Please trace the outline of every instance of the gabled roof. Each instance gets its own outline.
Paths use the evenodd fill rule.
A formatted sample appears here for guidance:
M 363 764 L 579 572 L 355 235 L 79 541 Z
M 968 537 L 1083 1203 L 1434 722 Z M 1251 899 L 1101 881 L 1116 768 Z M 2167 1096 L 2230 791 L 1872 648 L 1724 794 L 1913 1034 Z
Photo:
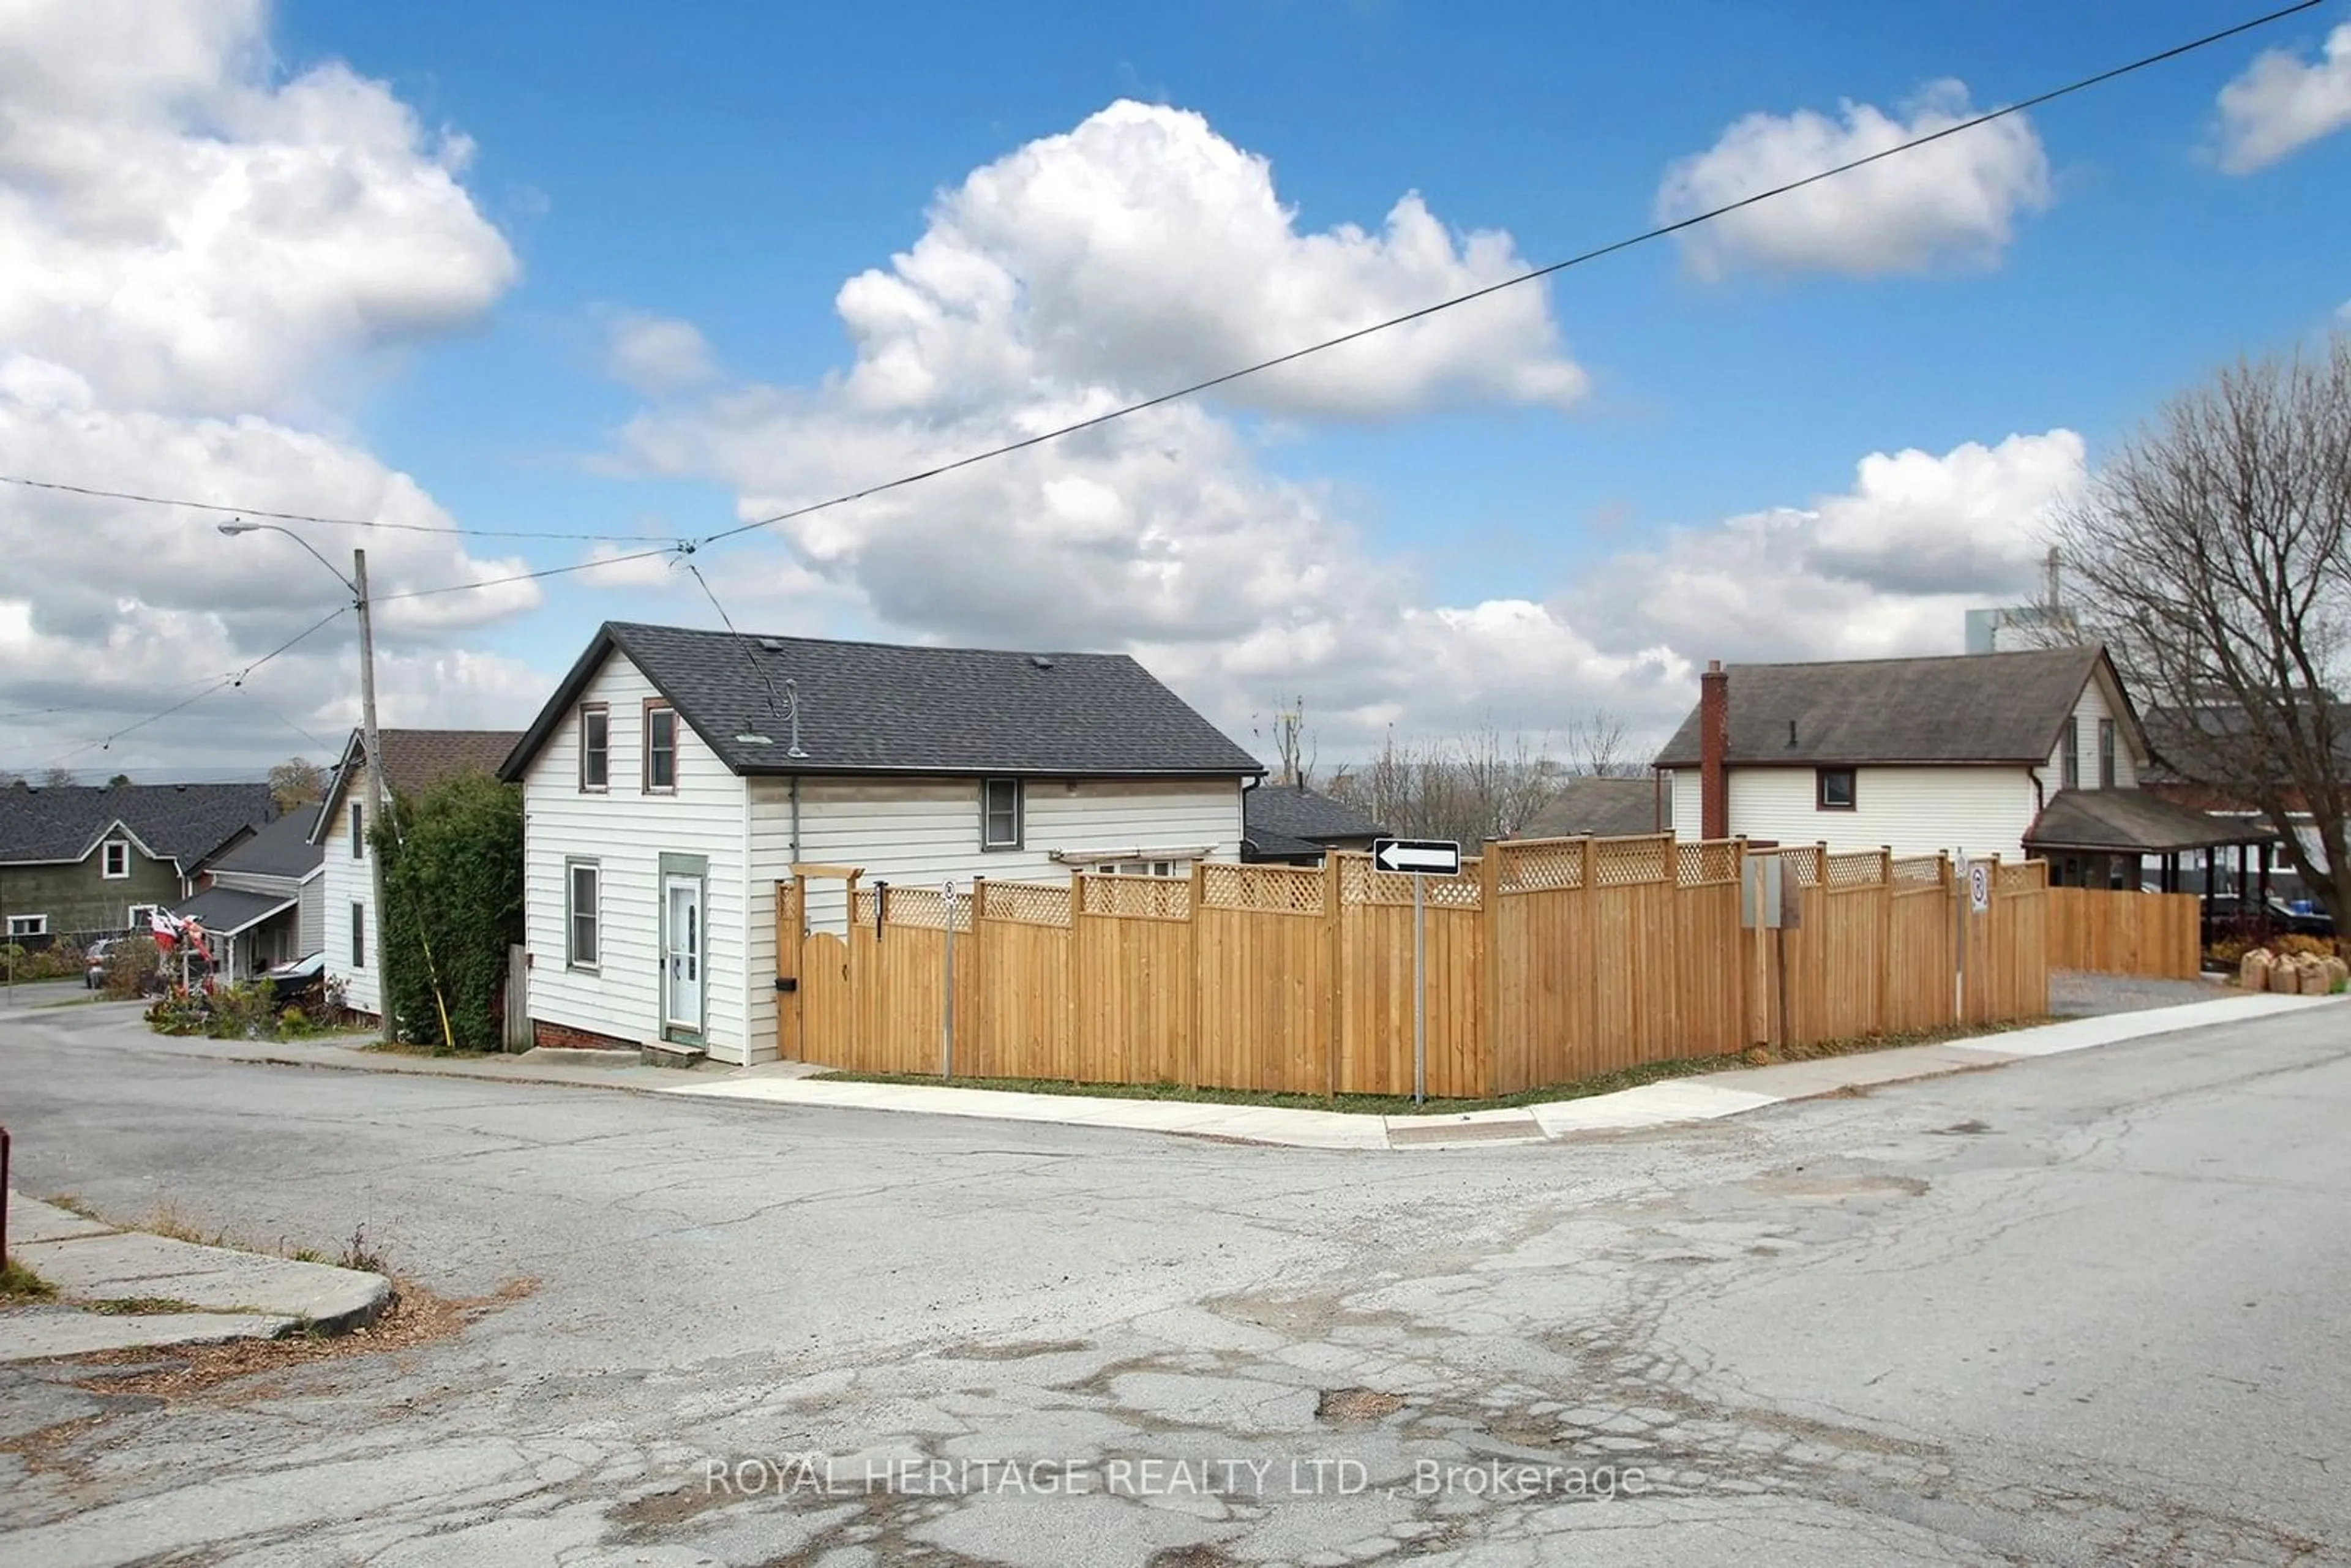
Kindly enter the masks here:
M 173 913 L 200 923 L 208 933 L 224 936 L 235 936 L 298 904 L 298 896 L 214 887 L 204 890 L 179 905 Z
M 1243 840 L 1255 852 L 1265 855 L 1311 854 L 1341 841 L 1381 837 L 1385 830 L 1361 811 L 1303 786 L 1264 784 L 1243 792 Z
M 737 773 L 1015 775 L 1057 777 L 1257 776 L 1263 768 L 1126 654 L 1039 653 L 747 635 L 638 623 L 606 622 L 501 768 L 501 778 L 516 781 L 614 652 L 627 657 L 727 768 Z M 801 758 L 789 757 L 792 730 L 782 695 L 787 679 L 797 684 Z
M 1570 779 L 1557 797 L 1532 818 L 1517 836 L 1524 838 L 1583 837 L 1627 837 L 1657 833 L 1658 797 L 1655 779 L 1585 777 Z
M 2033 853 L 2051 850 L 2142 853 L 2163 853 L 2269 841 L 2277 835 L 2259 821 L 2220 817 L 2187 808 L 2139 789 L 2065 789 L 2051 797 L 2022 841 Z
M 312 841 L 312 830 L 321 810 L 315 804 L 304 804 L 278 817 L 212 862 L 211 870 L 300 880 L 322 865 L 324 847 Z
M 184 874 L 254 825 L 270 821 L 271 800 L 266 784 L 230 784 L 20 787 L 0 788 L 0 863 L 56 863 L 78 862 L 92 852 L 101 836 L 118 824 L 155 857 L 174 862 Z
M 2101 647 L 2077 646 L 1982 654 L 1811 664 L 1738 664 L 1728 667 L 1729 765 L 1921 764 L 2044 763 L 2093 674 L 2104 667 L 2117 695 L 2123 689 Z M 1698 709 L 1694 707 L 1654 764 L 1660 768 L 1692 768 L 1701 764 Z M 2135 731 L 2137 724 L 2125 695 L 2117 717 Z
M 497 730 L 379 728 L 379 743 L 383 755 L 386 787 L 395 794 L 413 796 L 456 774 L 477 771 L 496 775 L 522 732 Z M 350 782 L 356 779 L 364 749 L 361 731 L 353 729 L 310 831 L 312 841 L 321 841 L 340 815 L 341 804 Z

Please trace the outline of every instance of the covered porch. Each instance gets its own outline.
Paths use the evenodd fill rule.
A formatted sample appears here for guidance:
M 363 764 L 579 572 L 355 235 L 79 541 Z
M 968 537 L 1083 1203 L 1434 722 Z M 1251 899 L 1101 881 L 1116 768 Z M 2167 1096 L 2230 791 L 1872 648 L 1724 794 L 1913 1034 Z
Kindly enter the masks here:
M 201 925 L 213 955 L 214 972 L 229 979 L 242 980 L 299 956 L 298 897 L 214 886 L 180 904 L 173 913 Z
M 2256 923 L 2267 933 L 2271 852 L 2276 834 L 2259 821 L 2199 811 L 2138 789 L 2062 790 L 2048 800 L 2023 841 L 2028 855 L 2049 862 L 2050 885 L 2195 894 L 2201 900 L 2202 924 L 2208 942 L 2217 923 L 2239 918 Z

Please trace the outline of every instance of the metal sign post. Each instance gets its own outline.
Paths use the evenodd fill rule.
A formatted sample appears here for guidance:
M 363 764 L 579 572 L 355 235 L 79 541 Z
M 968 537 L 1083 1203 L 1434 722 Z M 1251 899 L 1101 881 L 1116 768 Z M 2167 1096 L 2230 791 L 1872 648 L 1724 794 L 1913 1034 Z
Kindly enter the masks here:
M 1370 851 L 1375 870 L 1411 875 L 1414 894 L 1414 1103 L 1425 1103 L 1426 1093 L 1425 949 L 1425 882 L 1429 875 L 1458 875 L 1461 862 L 1460 846 L 1456 841 L 1375 839 Z

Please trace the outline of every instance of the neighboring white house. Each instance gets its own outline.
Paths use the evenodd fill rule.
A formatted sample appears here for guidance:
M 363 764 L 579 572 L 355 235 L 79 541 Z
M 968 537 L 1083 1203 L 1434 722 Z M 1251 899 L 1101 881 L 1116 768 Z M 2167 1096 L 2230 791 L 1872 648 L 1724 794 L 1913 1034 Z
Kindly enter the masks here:
M 206 887 L 176 907 L 175 914 L 199 922 L 211 940 L 220 972 L 239 978 L 323 950 L 326 888 L 323 848 L 313 840 L 317 807 L 297 808 L 266 825 L 211 863 L 205 874 Z
M 1712 665 L 1701 678 L 1700 701 L 1654 763 L 1667 773 L 1675 830 L 1685 837 L 1738 837 L 1784 843 L 1825 842 L 1832 849 L 2048 858 L 2053 882 L 2138 886 L 2141 856 L 2168 857 L 2244 840 L 2244 828 L 2169 803 L 2137 788 L 2148 754 L 2145 736 L 2109 658 L 2095 645 L 1938 657 L 1791 664 Z
M 374 1015 L 381 1009 L 377 943 L 381 926 L 375 906 L 368 832 L 369 769 L 361 732 L 353 730 L 312 829 L 309 841 L 323 848 L 322 931 L 327 973 L 343 981 L 347 1006 L 354 1011 Z M 413 729 L 379 729 L 388 786 L 395 795 L 413 796 L 447 778 L 465 772 L 495 773 L 521 736 L 516 731 Z
M 540 1044 L 680 1043 L 731 1062 L 767 1061 L 777 1053 L 775 887 L 797 864 L 860 866 L 867 879 L 925 888 L 973 878 L 1066 878 L 1074 867 L 1182 875 L 1197 858 L 1237 856 L 1243 840 L 1241 790 L 1260 765 L 1125 655 L 1012 653 L 750 636 L 631 623 L 602 626 L 501 771 L 524 788 L 529 1012 Z M 810 927 L 845 929 L 840 883 L 810 883 Z

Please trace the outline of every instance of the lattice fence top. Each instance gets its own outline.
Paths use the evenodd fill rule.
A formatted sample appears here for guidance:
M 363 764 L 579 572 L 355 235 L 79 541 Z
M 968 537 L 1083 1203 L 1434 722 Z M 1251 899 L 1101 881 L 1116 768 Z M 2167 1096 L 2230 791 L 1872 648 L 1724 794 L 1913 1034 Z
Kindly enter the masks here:
M 917 929 L 944 930 L 951 926 L 959 932 L 971 930 L 970 901 L 967 890 L 959 888 L 951 903 L 941 888 L 888 885 L 885 894 L 881 884 L 865 884 L 855 890 L 852 918 L 858 925 L 872 927 L 878 915 L 885 927 L 893 925 Z
M 1340 857 L 1340 888 L 1342 903 L 1352 905 L 1409 906 L 1415 898 L 1412 875 L 1377 871 L 1365 854 L 1350 854 Z M 1482 891 L 1475 860 L 1464 860 L 1464 872 L 1454 877 L 1425 877 L 1422 894 L 1426 908 L 1476 910 L 1482 906 Z
M 1940 856 L 1933 855 L 1896 856 L 1892 863 L 1893 879 L 1897 884 L 1922 883 L 1939 883 L 1943 877 L 1943 862 Z
M 1191 915 L 1191 886 L 1189 879 L 1092 873 L 1077 878 L 1081 910 L 1084 915 L 1186 921 Z
M 1593 883 L 1595 887 L 1612 887 L 1670 882 L 1676 869 L 1668 855 L 1669 838 L 1659 836 L 1618 839 L 1594 839 L 1592 847 Z
M 1238 909 L 1318 915 L 1327 913 L 1323 872 L 1319 870 L 1287 866 L 1208 863 L 1202 867 L 1202 902 L 1205 908 Z
M 1581 840 L 1545 840 L 1496 844 L 1488 852 L 1498 855 L 1498 885 L 1505 891 L 1546 891 L 1582 887 L 1586 844 Z
M 1719 840 L 1675 843 L 1677 883 L 1682 886 L 1725 884 L 1736 883 L 1739 879 L 1737 845 Z
M 2047 863 L 2041 860 L 2022 862 L 1999 864 L 1996 869 L 1998 873 L 1997 888 L 2003 893 L 2036 890 L 2046 886 Z
M 1753 852 L 1778 854 L 1783 868 L 1783 876 L 1799 886 L 1818 886 L 1823 880 L 1823 854 L 1818 845 L 1799 845 Z
M 989 881 L 985 884 L 984 915 L 987 920 L 1040 925 L 1067 927 L 1071 917 L 1071 890 L 1068 883 L 1039 883 Z
M 1833 889 L 1879 885 L 1884 879 L 1885 856 L 1879 852 L 1842 852 L 1830 854 L 1827 859 L 1825 883 Z

